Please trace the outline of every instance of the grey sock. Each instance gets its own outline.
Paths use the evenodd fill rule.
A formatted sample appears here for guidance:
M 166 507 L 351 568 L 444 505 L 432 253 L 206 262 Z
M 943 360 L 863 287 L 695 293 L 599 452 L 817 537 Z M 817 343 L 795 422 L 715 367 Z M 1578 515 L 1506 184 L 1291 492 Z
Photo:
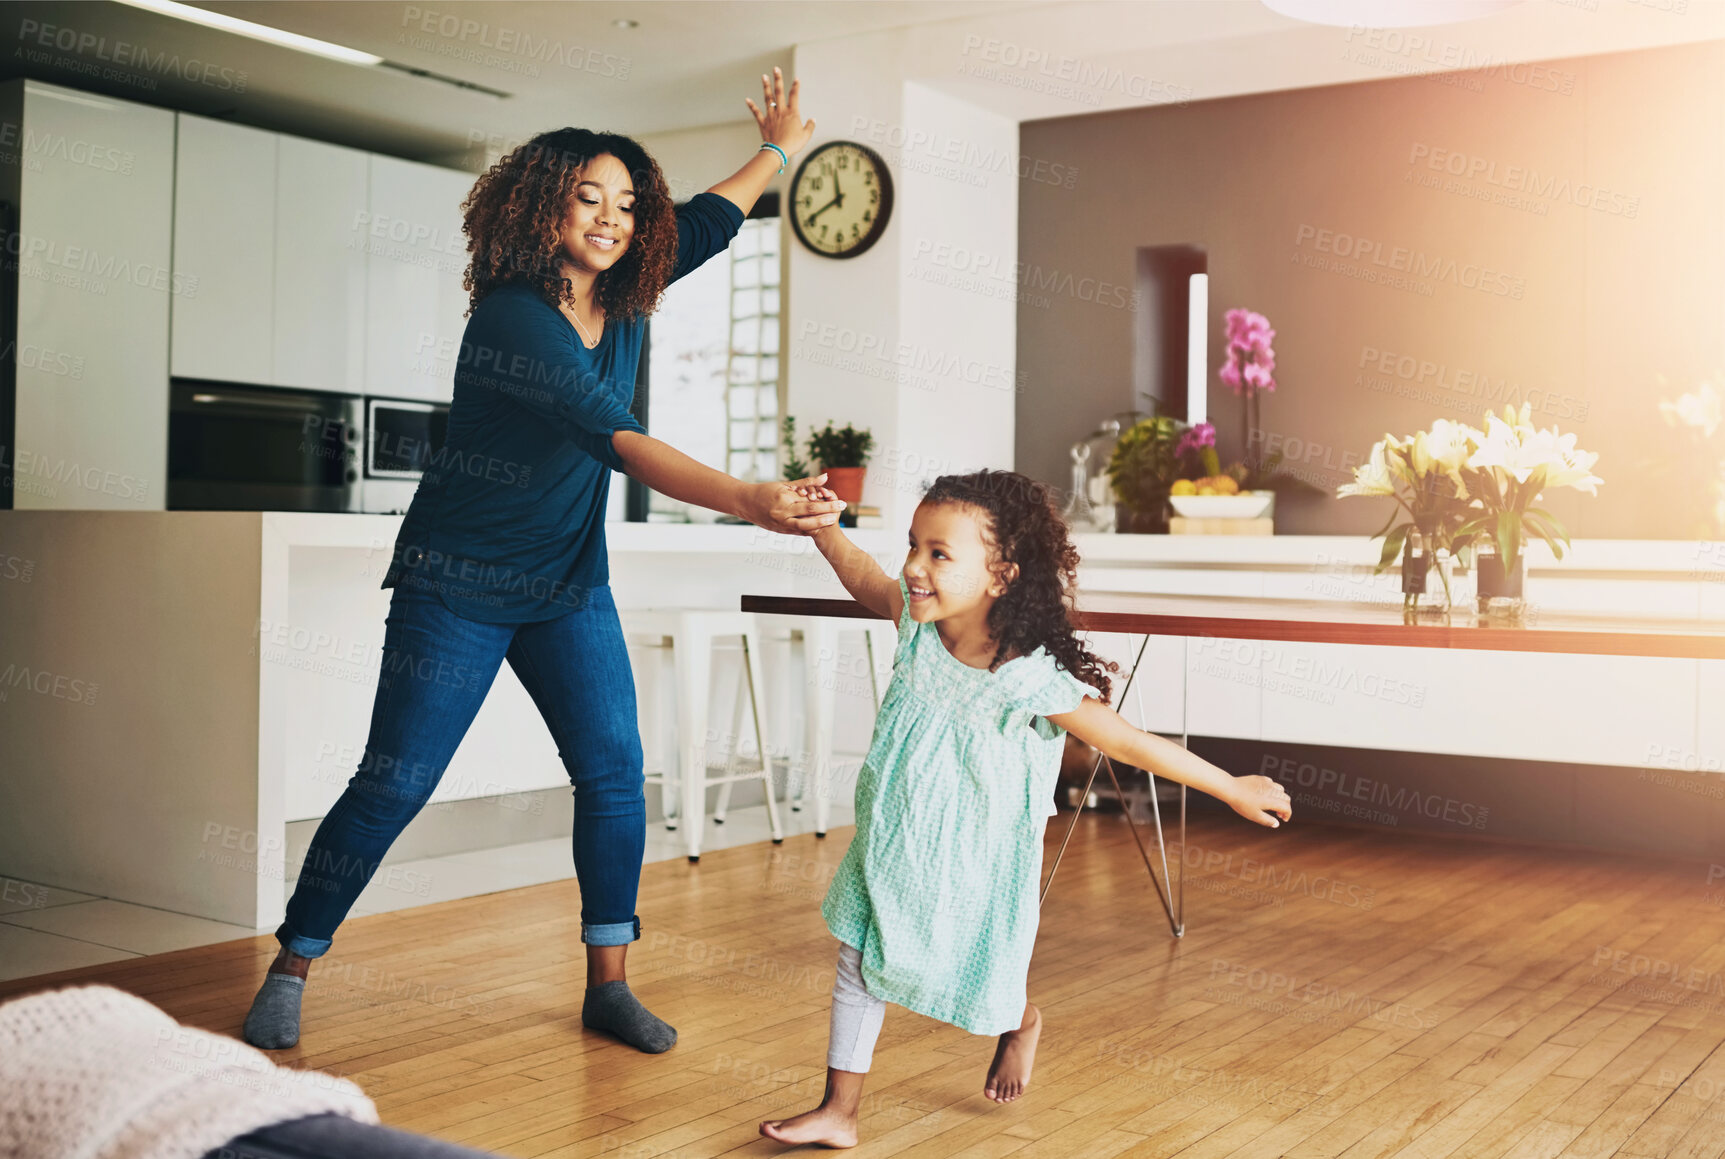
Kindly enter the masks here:
M 631 992 L 626 981 L 616 980 L 587 989 L 581 1017 L 584 1026 L 613 1032 L 629 1044 L 646 1053 L 662 1053 L 677 1042 L 677 1031 L 644 1008 Z
M 243 1038 L 249 1044 L 260 1049 L 273 1050 L 290 1048 L 298 1042 L 301 1004 L 306 979 L 288 973 L 270 972 L 257 994 L 243 1026 Z

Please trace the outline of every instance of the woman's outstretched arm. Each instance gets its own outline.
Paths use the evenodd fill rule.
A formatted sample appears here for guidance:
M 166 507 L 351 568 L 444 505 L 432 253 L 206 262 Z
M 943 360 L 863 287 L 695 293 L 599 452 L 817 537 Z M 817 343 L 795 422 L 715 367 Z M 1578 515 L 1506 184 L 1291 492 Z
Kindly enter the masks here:
M 803 122 L 798 107 L 800 81 L 793 82 L 787 94 L 780 68 L 775 67 L 771 78 L 762 75 L 763 99 L 767 106 L 763 111 L 751 98 L 745 101 L 758 124 L 763 142 L 777 145 L 789 158 L 805 147 L 814 133 L 814 120 Z M 781 167 L 781 159 L 777 153 L 763 148 L 732 176 L 718 183 L 708 191 L 729 200 L 747 214 Z
M 671 498 L 741 517 L 761 527 L 786 534 L 806 534 L 836 521 L 844 503 L 835 499 L 810 498 L 810 493 L 824 483 L 825 474 L 794 482 L 747 483 L 702 464 L 668 444 L 637 431 L 617 429 L 610 442 L 626 473 Z

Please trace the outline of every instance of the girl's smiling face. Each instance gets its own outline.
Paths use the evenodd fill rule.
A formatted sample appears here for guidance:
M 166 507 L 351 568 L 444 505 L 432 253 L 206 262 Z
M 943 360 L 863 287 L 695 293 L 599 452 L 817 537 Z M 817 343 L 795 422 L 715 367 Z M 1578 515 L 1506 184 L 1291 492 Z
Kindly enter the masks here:
M 959 503 L 921 504 L 914 513 L 909 536 L 909 549 L 903 568 L 912 619 L 923 624 L 975 613 L 985 617 L 989 606 L 1007 590 L 1015 565 L 1000 566 L 994 559 L 994 550 L 986 536 L 988 515 L 975 508 Z
M 581 170 L 560 227 L 562 255 L 579 268 L 599 273 L 613 266 L 627 249 L 633 234 L 635 196 L 629 171 L 620 159 L 608 153 L 592 157 Z

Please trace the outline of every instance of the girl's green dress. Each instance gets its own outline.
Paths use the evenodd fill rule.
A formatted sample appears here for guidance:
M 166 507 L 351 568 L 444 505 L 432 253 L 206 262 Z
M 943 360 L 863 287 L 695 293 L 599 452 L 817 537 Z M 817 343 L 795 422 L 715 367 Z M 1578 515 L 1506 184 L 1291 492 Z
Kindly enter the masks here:
M 963 664 L 946 649 L 934 624 L 919 624 L 910 617 L 908 592 L 901 576 L 904 604 L 892 674 L 856 788 L 856 833 L 827 893 L 821 912 L 834 936 L 860 950 L 862 979 L 871 995 L 979 1034 L 995 1035 L 1019 1028 L 1026 1004 L 1026 979 L 1037 927 L 1043 832 L 1052 805 L 1065 732 L 1045 717 L 1074 710 L 1094 690 L 1060 667 L 1045 648 L 1008 661 L 993 672 Z

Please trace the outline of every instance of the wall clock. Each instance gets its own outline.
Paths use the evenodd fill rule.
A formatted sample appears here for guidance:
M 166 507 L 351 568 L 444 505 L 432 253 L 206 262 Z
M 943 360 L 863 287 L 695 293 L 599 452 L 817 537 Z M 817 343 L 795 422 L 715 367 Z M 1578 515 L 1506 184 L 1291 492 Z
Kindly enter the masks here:
M 799 240 L 815 253 L 834 258 L 851 258 L 866 251 L 878 240 L 887 225 L 894 200 L 890 171 L 878 153 L 865 146 L 854 142 L 836 141 L 822 145 L 805 158 L 794 176 L 791 189 L 792 226 Z

